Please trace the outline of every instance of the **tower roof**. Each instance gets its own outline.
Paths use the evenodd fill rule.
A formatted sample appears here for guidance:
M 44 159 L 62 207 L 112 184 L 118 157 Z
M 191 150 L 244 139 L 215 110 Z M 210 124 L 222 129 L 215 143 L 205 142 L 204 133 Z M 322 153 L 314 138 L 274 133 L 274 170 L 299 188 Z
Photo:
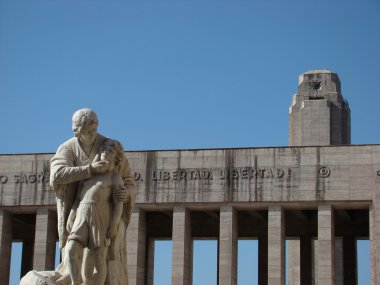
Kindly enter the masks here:
M 328 73 L 335 73 L 333 72 L 328 69 L 313 69 L 315 70 L 310 70 L 304 73 L 305 74 L 313 74 Z

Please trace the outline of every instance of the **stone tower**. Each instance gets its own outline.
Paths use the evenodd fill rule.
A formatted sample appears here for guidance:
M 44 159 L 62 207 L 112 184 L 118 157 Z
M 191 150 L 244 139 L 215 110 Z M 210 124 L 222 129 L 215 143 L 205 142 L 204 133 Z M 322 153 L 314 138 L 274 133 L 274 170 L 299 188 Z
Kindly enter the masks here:
M 320 145 L 331 145 L 350 144 L 350 109 L 348 103 L 341 95 L 341 84 L 338 75 L 328 70 L 311 70 L 299 76 L 298 94 L 293 95 L 293 101 L 289 110 L 289 146 L 295 146 Z

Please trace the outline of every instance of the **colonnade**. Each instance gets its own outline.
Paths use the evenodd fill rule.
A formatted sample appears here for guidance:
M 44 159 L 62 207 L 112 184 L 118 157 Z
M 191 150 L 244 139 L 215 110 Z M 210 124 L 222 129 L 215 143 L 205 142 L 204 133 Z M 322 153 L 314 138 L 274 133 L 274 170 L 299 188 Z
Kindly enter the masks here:
M 296 265 L 300 268 L 297 284 L 318 284 L 331 285 L 335 284 L 335 245 L 334 208 L 328 204 L 320 204 L 317 210 L 317 236 L 302 235 L 302 229 L 298 229 L 300 233 L 299 242 L 299 257 Z M 286 234 L 285 211 L 282 205 L 269 205 L 267 209 L 267 233 L 257 237 L 259 241 L 259 284 L 280 285 L 285 285 L 285 248 Z M 152 267 L 154 253 L 146 251 L 152 242 L 146 231 L 146 213 L 143 209 L 135 208 L 132 214 L 130 225 L 128 229 L 128 253 L 129 285 L 141 285 L 146 284 L 151 285 L 153 278 Z M 183 206 L 173 208 L 172 215 L 172 285 L 192 285 L 192 242 L 191 211 Z M 231 206 L 221 206 L 219 210 L 218 264 L 218 285 L 232 285 L 237 284 L 237 262 L 238 228 L 238 210 Z M 345 244 L 344 252 L 351 255 L 355 252 L 349 248 L 355 240 L 351 240 Z M 312 257 L 315 253 L 317 266 L 315 272 L 312 268 L 313 263 Z M 352 266 L 345 264 L 347 271 L 352 271 Z
M 265 214 L 250 213 L 254 218 L 263 220 L 263 225 L 253 234 L 258 241 L 258 284 L 285 285 L 285 246 L 286 238 L 290 239 L 288 248 L 289 284 L 312 284 L 335 285 L 343 284 L 356 285 L 356 234 L 347 232 L 337 233 L 342 229 L 336 229 L 336 212 L 332 205 L 326 204 L 320 204 L 313 212 L 315 216 L 315 231 L 293 225 L 287 224 L 288 214 L 291 210 L 279 204 L 268 205 L 263 211 Z M 42 270 L 50 270 L 54 268 L 56 244 L 57 239 L 56 228 L 56 214 L 54 210 L 43 208 L 36 211 L 35 218 L 35 232 L 24 232 L 25 237 L 21 239 L 19 231 L 20 223 L 15 222 L 16 215 L 4 209 L 0 209 L 0 275 L 1 284 L 8 284 L 9 280 L 12 241 L 17 240 L 23 242 L 22 275 L 31 269 Z M 201 219 L 193 213 L 198 212 L 183 206 L 177 206 L 166 211 L 168 225 L 163 236 L 172 240 L 172 285 L 192 285 L 193 240 L 200 234 L 194 232 L 195 227 Z M 155 226 L 158 233 L 161 229 L 160 223 L 147 222 L 150 211 L 135 206 L 132 213 L 130 224 L 127 231 L 129 285 L 152 285 L 154 272 L 154 238 L 151 233 Z M 237 284 L 237 271 L 238 239 L 242 236 L 253 235 L 246 232 L 247 225 L 242 225 L 241 210 L 229 205 L 224 205 L 215 210 L 211 214 L 217 224 L 212 237 L 218 239 L 218 285 L 232 285 Z M 302 216 L 302 211 L 295 210 L 295 214 Z M 343 263 L 336 265 L 336 257 Z M 335 241 L 337 234 L 342 237 Z M 296 238 L 294 243 L 289 235 Z
M 55 261 L 55 256 L 57 236 L 57 229 L 56 212 L 47 208 L 41 208 L 36 211 L 35 218 L 35 224 L 30 225 L 30 223 L 19 221 L 16 215 L 11 212 L 0 208 L 0 281 L 1 285 L 9 284 L 9 279 L 12 245 L 13 240 L 23 242 L 21 272 L 22 277 L 31 269 L 40 270 L 50 270 L 54 269 Z M 33 217 L 34 222 L 34 215 L 27 215 Z

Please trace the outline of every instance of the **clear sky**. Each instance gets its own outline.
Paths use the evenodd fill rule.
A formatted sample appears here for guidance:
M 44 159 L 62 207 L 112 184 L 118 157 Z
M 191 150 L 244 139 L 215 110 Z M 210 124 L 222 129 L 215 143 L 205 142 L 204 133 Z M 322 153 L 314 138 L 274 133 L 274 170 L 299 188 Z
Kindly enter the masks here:
M 100 120 L 99 132 L 123 142 L 127 150 L 173 149 L 231 147 L 282 146 L 288 145 L 288 110 L 293 94 L 297 92 L 298 76 L 307 70 L 326 68 L 338 73 L 342 83 L 342 92 L 352 108 L 352 144 L 380 143 L 379 119 L 380 95 L 380 0 L 283 1 L 235 0 L 119 1 L 41 0 L 0 0 L 0 117 L 2 132 L 0 143 L 0 153 L 21 153 L 54 152 L 59 144 L 72 136 L 70 122 L 73 111 L 88 106 L 97 112 Z

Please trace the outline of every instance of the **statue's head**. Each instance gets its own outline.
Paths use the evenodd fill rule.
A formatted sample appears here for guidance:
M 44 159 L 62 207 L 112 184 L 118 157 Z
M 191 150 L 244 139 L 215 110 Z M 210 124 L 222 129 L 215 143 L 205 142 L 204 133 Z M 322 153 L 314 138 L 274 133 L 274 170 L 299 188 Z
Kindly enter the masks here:
M 124 155 L 124 151 L 123 147 L 119 141 L 110 139 L 107 139 L 100 149 L 101 160 L 105 160 L 110 162 L 110 164 L 116 168 L 117 168 L 123 163 Z
M 85 143 L 93 143 L 96 139 L 98 123 L 98 119 L 96 113 L 92 110 L 88 108 L 84 108 L 77 111 L 73 114 L 72 121 L 72 129 L 74 134 L 77 138 Z

